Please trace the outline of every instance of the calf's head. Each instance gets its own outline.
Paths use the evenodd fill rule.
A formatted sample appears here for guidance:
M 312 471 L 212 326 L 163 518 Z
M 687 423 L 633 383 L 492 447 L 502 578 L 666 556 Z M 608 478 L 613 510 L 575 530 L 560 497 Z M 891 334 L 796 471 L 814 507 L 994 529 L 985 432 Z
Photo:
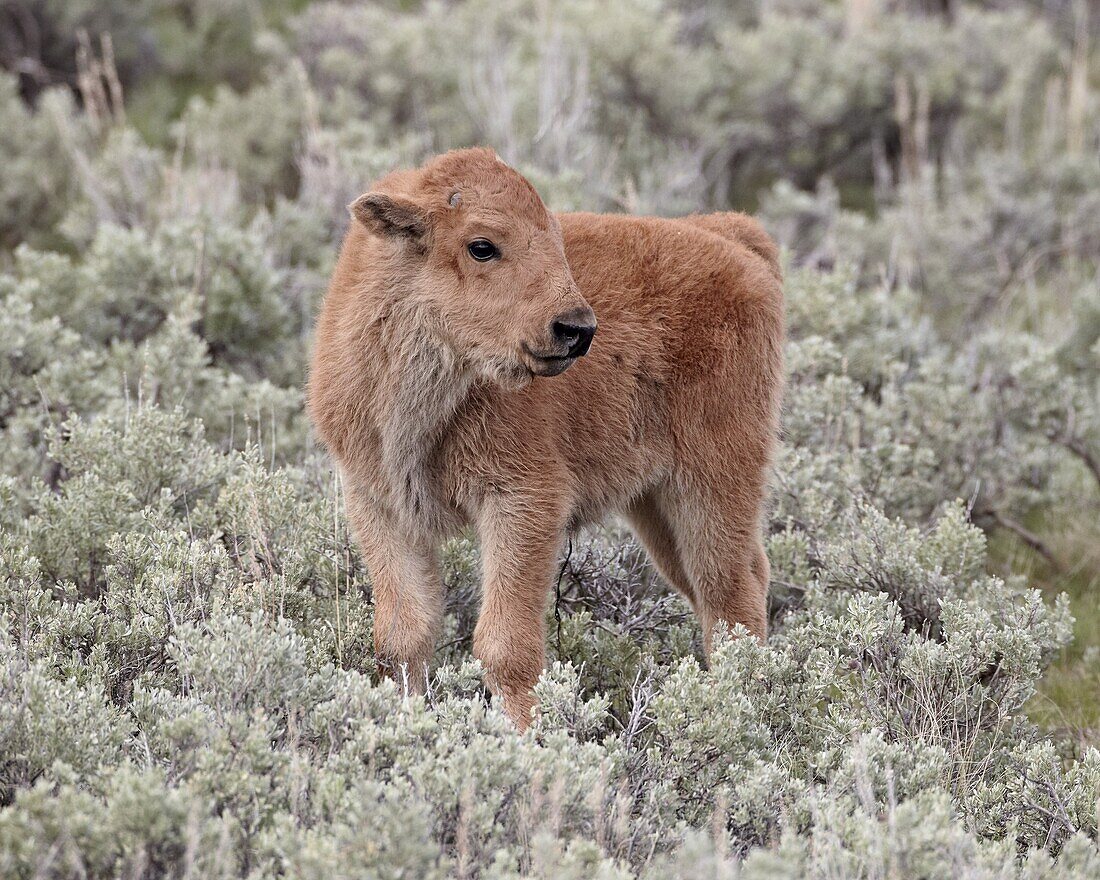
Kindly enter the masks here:
M 405 305 L 401 311 L 452 348 L 459 360 L 484 376 L 509 387 L 521 387 L 533 376 L 558 376 L 587 352 L 596 329 L 596 317 L 576 286 L 565 257 L 561 229 L 529 182 L 490 150 L 474 149 L 446 153 L 419 169 L 390 174 L 349 206 L 353 217 L 371 233 L 360 246 L 378 249 L 371 257 L 384 265 L 388 295 Z

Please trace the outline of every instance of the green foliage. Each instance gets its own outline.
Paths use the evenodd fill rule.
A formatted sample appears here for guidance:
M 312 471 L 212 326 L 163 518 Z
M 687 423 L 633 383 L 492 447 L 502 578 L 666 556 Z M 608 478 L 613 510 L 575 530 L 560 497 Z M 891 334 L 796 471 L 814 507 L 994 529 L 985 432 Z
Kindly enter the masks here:
M 64 214 L 67 200 L 75 187 L 74 173 L 66 146 L 66 120 L 72 112 L 71 98 L 59 92 L 45 96 L 38 113 L 32 113 L 19 101 L 16 79 L 0 71 L 0 152 L 5 158 L 5 170 L 0 183 L 0 245 L 7 248 L 21 241 L 34 239 L 49 232 Z

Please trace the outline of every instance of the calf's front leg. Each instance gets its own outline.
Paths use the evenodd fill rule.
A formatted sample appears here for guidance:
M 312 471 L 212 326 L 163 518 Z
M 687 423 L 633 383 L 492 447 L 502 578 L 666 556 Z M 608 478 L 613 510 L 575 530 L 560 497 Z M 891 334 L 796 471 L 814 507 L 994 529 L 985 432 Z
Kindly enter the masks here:
M 443 586 L 436 548 L 431 543 L 407 534 L 378 507 L 348 491 L 347 502 L 349 522 L 371 576 L 374 611 L 374 637 L 376 662 L 381 673 L 392 678 L 409 693 L 421 693 L 425 690 L 428 670 L 443 615 Z
M 498 498 L 485 505 L 479 520 L 484 579 L 481 613 L 474 633 L 473 654 L 484 664 L 490 689 L 502 699 L 505 711 L 521 732 L 530 725 L 535 699 L 532 690 L 545 664 L 545 613 L 553 569 L 563 536 L 563 520 L 544 499 Z

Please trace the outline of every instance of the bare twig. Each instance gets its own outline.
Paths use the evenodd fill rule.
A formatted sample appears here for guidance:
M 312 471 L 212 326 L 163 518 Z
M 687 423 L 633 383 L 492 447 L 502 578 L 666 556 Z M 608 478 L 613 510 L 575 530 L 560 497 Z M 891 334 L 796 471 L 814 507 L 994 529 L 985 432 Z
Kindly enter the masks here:
M 988 508 L 985 512 L 1000 526 L 1012 532 L 1028 546 L 1037 552 L 1058 572 L 1062 571 L 1063 567 L 1043 540 L 1020 523 L 1009 516 L 993 508 Z

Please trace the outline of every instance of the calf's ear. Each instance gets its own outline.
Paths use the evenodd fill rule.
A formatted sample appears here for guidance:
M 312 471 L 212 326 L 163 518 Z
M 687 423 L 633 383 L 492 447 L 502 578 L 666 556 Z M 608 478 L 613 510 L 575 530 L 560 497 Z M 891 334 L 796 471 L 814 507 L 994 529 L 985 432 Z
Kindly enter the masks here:
M 428 218 L 418 205 L 408 199 L 379 192 L 369 192 L 362 195 L 349 205 L 351 215 L 377 235 L 397 236 L 417 241 L 423 238 L 428 230 Z

